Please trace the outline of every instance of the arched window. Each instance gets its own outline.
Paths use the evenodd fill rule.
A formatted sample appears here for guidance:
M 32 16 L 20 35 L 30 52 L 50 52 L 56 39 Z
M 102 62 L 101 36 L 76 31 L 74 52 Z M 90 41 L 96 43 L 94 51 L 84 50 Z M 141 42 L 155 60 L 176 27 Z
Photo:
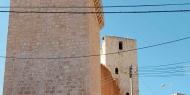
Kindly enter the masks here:
M 119 69 L 117 68 L 115 68 L 115 74 L 118 74 L 119 73 Z
M 126 95 L 130 95 L 129 94 L 127 91 Z

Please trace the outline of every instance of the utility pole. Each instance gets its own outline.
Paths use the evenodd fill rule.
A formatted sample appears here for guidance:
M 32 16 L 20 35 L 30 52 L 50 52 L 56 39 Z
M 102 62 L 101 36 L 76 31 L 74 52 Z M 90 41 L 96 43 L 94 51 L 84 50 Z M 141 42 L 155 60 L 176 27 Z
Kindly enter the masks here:
M 130 83 L 131 87 L 130 85 L 131 91 L 131 95 L 133 95 L 133 77 L 132 79 L 133 75 L 133 69 L 132 64 L 129 68 L 129 73 Z

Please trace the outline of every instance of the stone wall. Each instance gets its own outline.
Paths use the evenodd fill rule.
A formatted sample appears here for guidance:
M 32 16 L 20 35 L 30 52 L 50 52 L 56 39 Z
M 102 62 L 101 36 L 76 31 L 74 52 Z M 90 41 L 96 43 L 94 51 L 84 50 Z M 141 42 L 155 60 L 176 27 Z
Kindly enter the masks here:
M 117 82 L 112 76 L 111 72 L 103 65 L 101 65 L 101 79 L 102 83 L 101 81 L 101 88 L 102 86 L 101 91 L 102 89 L 101 95 L 120 95 L 120 90 L 118 86 Z
M 7 56 L 12 57 L 18 57 L 16 58 L 7 58 L 6 61 L 5 73 L 4 90 L 4 95 L 100 95 L 101 93 L 100 66 L 99 61 L 100 61 L 98 56 L 94 57 L 80 57 L 82 56 L 86 56 L 94 54 L 99 54 L 99 32 L 101 28 L 97 18 L 96 14 L 81 14 L 47 13 L 10 13 L 9 26 L 7 49 Z M 93 0 L 27 0 L 11 0 L 11 6 L 14 7 L 20 6 L 23 7 L 43 7 L 82 6 L 93 6 Z M 74 9 L 52 8 L 11 8 L 11 10 L 20 11 L 96 11 L 93 9 Z

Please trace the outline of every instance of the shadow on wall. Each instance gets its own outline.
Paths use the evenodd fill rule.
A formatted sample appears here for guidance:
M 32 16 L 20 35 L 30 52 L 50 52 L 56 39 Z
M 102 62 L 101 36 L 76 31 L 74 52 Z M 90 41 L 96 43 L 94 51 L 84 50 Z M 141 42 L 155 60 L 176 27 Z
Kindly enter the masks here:
M 120 95 L 120 90 L 117 84 L 117 81 L 113 78 L 111 73 L 105 66 L 101 64 L 101 95 Z

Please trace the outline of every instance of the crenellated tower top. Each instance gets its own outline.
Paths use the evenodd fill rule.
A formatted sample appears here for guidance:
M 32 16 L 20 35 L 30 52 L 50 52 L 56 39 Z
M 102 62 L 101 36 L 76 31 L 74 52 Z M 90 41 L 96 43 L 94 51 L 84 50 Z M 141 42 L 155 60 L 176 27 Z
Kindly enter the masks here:
M 94 1 L 95 11 L 96 13 L 97 11 L 96 17 L 97 15 L 98 22 L 101 28 L 104 26 L 104 20 L 103 9 L 101 0 L 92 0 Z

